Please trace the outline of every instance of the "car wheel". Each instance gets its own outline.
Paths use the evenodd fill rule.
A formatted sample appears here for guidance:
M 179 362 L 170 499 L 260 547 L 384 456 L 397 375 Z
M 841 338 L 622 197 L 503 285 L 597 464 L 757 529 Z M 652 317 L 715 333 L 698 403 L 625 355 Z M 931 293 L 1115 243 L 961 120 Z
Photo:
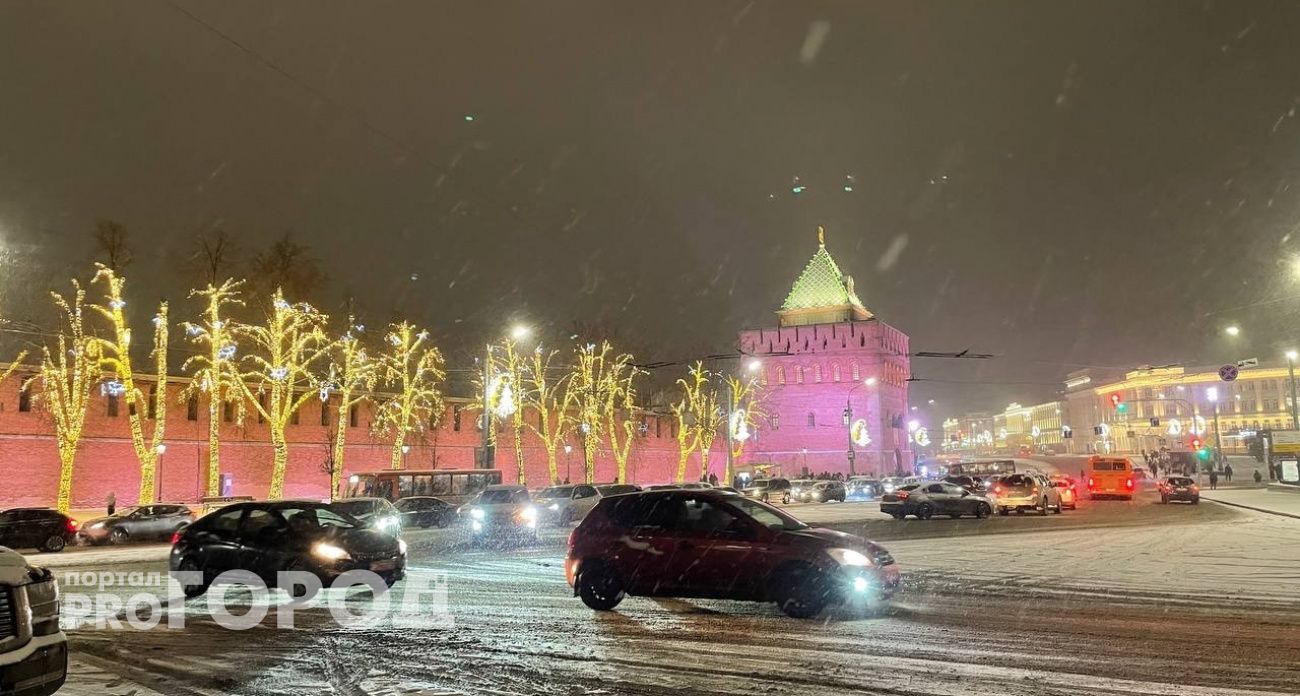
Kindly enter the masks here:
M 1053 510 L 1054 514 L 1063 514 L 1063 503 L 1059 501 Z
M 110 535 L 110 541 L 114 544 L 123 544 L 130 540 L 130 534 L 124 529 L 119 527 L 113 529 Z
M 923 503 L 916 509 L 916 515 L 918 519 L 927 520 L 933 516 L 933 507 L 927 503 Z
M 205 593 L 209 586 L 209 582 L 206 576 L 206 574 L 195 560 L 191 558 L 185 558 L 178 566 L 178 571 L 183 572 L 196 572 L 201 574 L 202 579 L 200 583 L 196 584 L 186 584 L 181 587 L 186 598 L 192 598 L 197 597 Z
M 1040 516 L 1046 516 L 1049 512 L 1049 508 L 1047 498 L 1043 498 L 1040 504 L 1039 511 Z
M 579 596 L 585 605 L 594 610 L 607 611 L 617 606 L 625 596 L 623 584 L 613 569 L 604 563 L 598 561 L 585 564 L 591 566 L 582 568 L 577 579 L 577 588 Z
M 41 551 L 52 552 L 59 552 L 63 550 L 66 544 L 65 538 L 61 535 L 52 535 L 47 539 L 45 541 L 41 547 Z
M 902 513 L 890 513 L 892 517 L 896 520 L 901 520 L 905 518 L 905 515 Z
M 810 566 L 801 566 L 784 571 L 776 581 L 773 594 L 781 611 L 791 618 L 808 619 L 814 618 L 822 612 L 828 601 L 829 589 L 826 577 L 818 570 Z
M 1199 497 L 1192 499 L 1192 504 L 1197 505 L 1195 504 L 1199 504 Z

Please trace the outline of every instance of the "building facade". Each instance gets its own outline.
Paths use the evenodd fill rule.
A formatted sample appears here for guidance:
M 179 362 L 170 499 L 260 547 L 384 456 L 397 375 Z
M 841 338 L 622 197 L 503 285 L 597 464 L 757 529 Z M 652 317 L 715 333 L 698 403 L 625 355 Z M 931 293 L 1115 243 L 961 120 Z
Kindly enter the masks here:
M 819 247 L 791 289 L 777 316 L 776 327 L 740 331 L 740 352 L 761 360 L 765 388 L 763 409 L 768 419 L 742 466 L 794 476 L 809 472 L 856 473 L 881 475 L 911 469 L 914 462 L 907 429 L 909 361 L 908 336 L 878 319 L 857 297 L 852 276 L 844 275 L 827 250 L 819 231 Z

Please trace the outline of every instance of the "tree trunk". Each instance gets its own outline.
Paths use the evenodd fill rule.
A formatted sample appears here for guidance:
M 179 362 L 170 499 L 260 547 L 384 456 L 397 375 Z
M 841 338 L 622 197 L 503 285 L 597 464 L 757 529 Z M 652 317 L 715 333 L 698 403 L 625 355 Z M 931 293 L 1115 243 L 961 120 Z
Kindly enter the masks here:
M 215 497 L 220 495 L 219 441 L 220 433 L 220 400 L 214 386 L 209 399 L 209 437 L 207 497 Z
M 686 473 L 687 462 L 690 454 L 690 450 L 679 450 L 679 460 L 677 469 L 676 482 L 680 483 L 684 482 Z
M 71 508 L 71 498 L 73 474 L 73 465 L 75 457 L 75 450 L 66 454 L 60 449 L 60 456 L 61 464 L 57 503 L 58 511 L 67 515 Z
M 404 443 L 404 437 L 400 435 L 394 438 L 392 453 L 391 468 L 395 470 L 399 470 L 403 468 L 403 462 L 404 454 L 402 450 Z
M 513 421 L 514 427 L 514 447 L 516 459 L 518 479 L 518 485 L 526 485 L 525 455 L 523 447 L 523 422 L 517 413 Z
M 547 462 L 551 485 L 555 485 L 559 483 L 558 472 L 558 463 L 557 459 L 556 448 L 548 446 L 547 453 Z
M 273 447 L 273 468 L 271 486 L 267 497 L 273 500 L 283 498 L 288 455 L 288 448 L 283 428 L 272 423 L 270 430 Z
M 140 457 L 140 471 L 141 477 L 138 504 L 147 504 L 155 502 L 155 483 L 157 468 L 158 456 L 155 452 L 153 455 L 142 453 Z
M 595 443 L 589 442 L 584 442 L 585 483 L 589 484 L 594 483 L 595 478 L 596 458 L 596 450 Z
M 336 433 L 333 445 L 333 457 L 330 475 L 330 499 L 334 500 L 340 493 L 341 474 L 343 470 L 347 430 L 348 424 L 346 409 L 346 399 L 340 407 Z

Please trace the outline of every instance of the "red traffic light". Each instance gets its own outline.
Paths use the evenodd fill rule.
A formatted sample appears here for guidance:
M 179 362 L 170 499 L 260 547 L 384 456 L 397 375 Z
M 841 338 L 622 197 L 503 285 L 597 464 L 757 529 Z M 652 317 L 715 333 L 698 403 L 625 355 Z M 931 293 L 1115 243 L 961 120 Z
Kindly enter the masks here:
M 1122 395 L 1117 392 L 1111 394 L 1109 398 L 1112 405 L 1112 407 L 1118 408 L 1122 401 Z
M 1202 444 L 1200 438 L 1192 438 L 1191 443 L 1191 450 L 1199 450 Z

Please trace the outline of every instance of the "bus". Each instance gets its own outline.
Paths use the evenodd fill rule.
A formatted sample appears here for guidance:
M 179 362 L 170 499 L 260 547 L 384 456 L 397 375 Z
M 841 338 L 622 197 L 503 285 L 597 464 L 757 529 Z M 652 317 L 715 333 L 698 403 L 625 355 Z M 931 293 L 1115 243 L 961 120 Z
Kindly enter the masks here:
M 983 479 L 992 476 L 1005 476 L 1016 472 L 1016 466 L 1014 461 L 1010 459 L 990 459 L 984 460 L 964 461 L 938 465 L 940 477 L 947 475 L 956 476 L 964 475 Z
M 459 504 L 467 501 L 489 485 L 502 484 L 502 472 L 495 469 L 433 469 L 429 470 L 384 470 L 352 474 L 345 483 L 342 497 L 378 497 L 393 501 L 412 496 L 434 496 L 453 504 Z

